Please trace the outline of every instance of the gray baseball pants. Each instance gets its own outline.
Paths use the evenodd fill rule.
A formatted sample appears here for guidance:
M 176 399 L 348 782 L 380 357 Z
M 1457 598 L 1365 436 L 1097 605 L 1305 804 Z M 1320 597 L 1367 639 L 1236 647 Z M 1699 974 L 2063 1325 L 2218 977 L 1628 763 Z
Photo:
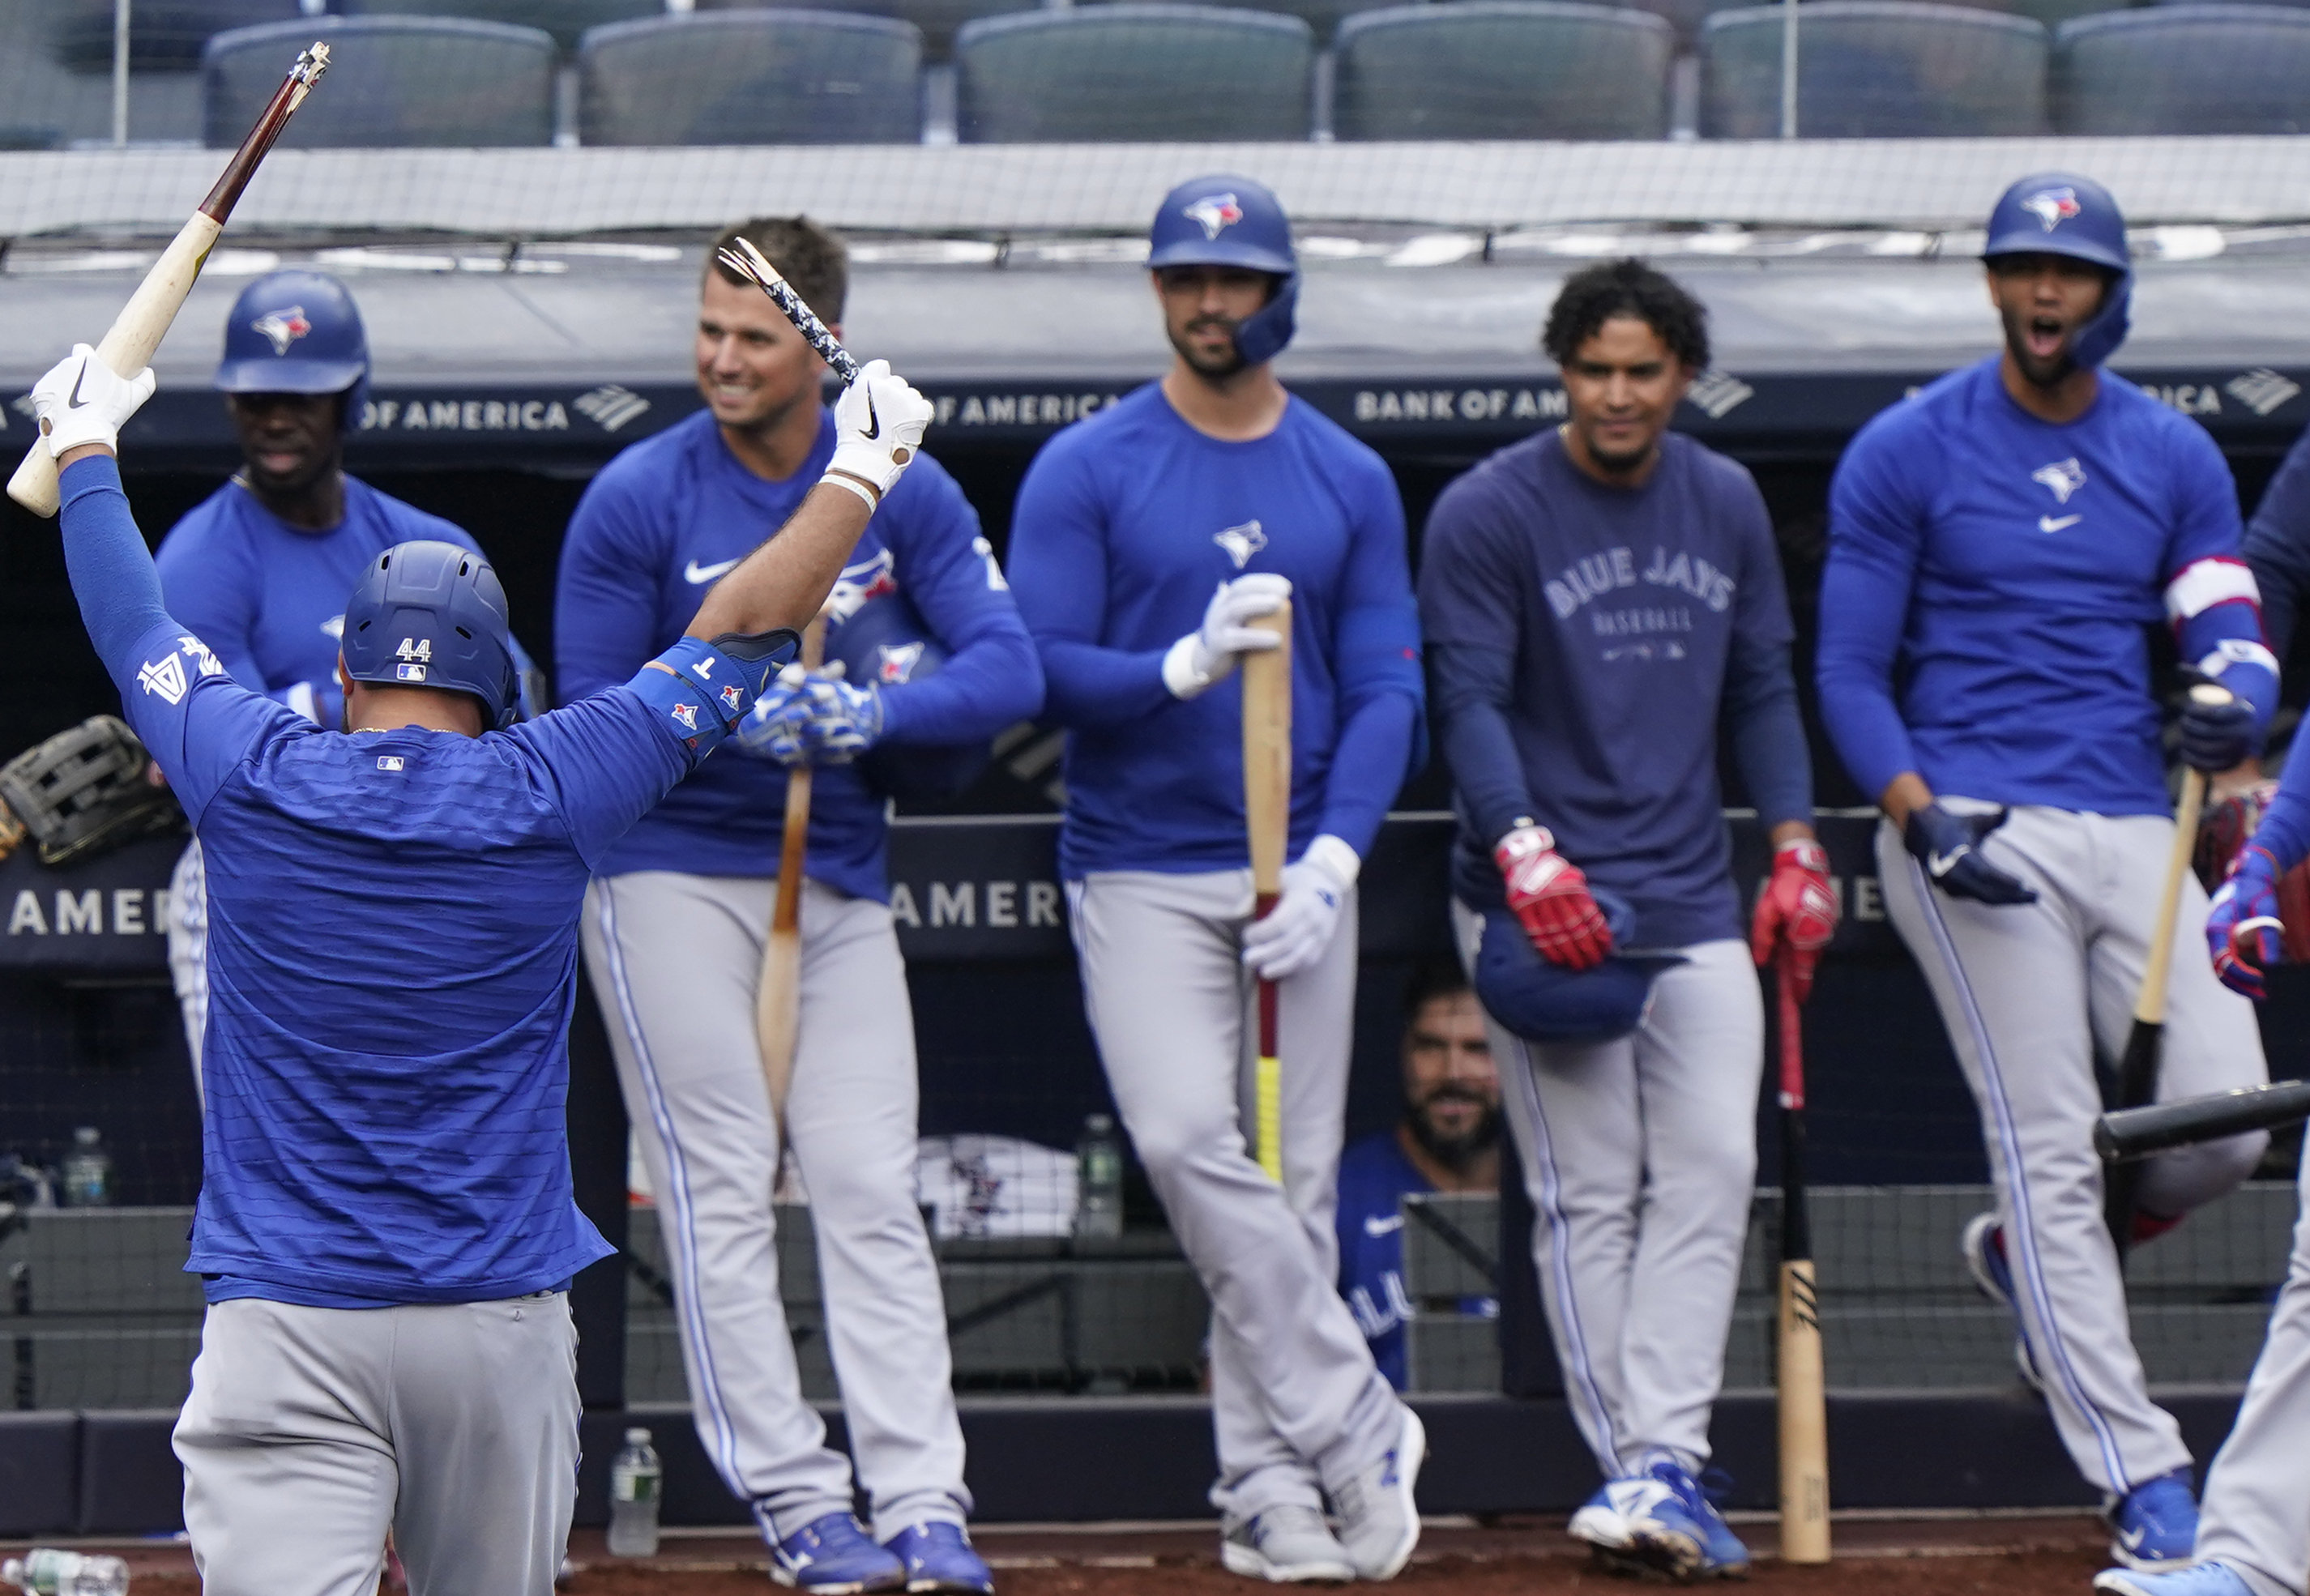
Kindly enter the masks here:
M 803 1396 L 778 1288 L 771 1202 L 781 1150 L 760 1062 L 755 1002 L 776 881 L 643 871 L 595 880 L 588 891 L 582 941 L 665 1239 L 697 1428 L 709 1457 L 772 1540 L 854 1503 L 851 1463 L 826 1444 L 823 1423 Z M 917 1065 L 904 965 L 887 906 L 804 882 L 799 1038 L 784 1123 L 809 1195 L 826 1306 L 826 1329 L 853 1449 L 879 1540 L 930 1519 L 961 1523 L 969 1511 L 939 1274 L 916 1201 Z
M 1629 1037 L 1594 1044 L 1536 1044 L 1507 1032 L 1487 1014 L 1487 1033 L 1499 1065 L 1502 1099 L 1534 1213 L 1532 1246 L 1541 1296 L 1576 1421 L 1606 1479 L 1635 1475 L 1664 1454 L 1695 1473 L 1709 1460 L 1709 1422 L 1720 1389 L 1754 1183 L 1756 1107 L 1762 1064 L 1763 1011 L 1756 971 L 1744 943 L 1728 939 L 1693 945 L 1656 979 L 1640 1025 Z M 1455 901 L 1453 916 L 1463 958 L 1472 969 L 1483 919 Z
M 2091 1146 L 2092 1125 L 2104 1106 L 2095 1060 L 2122 1057 L 2145 964 L 2175 827 L 2167 816 L 2112 817 L 2027 805 L 1983 842 L 1983 856 L 2038 892 L 2036 904 L 1999 907 L 1952 898 L 1932 887 L 1889 821 L 1880 826 L 1875 846 L 1889 915 L 1925 975 L 1980 1113 L 2018 1310 L 2044 1379 L 2044 1392 L 2066 1449 L 2088 1481 L 2115 1496 L 2192 1462 L 2174 1418 L 2152 1403 L 2131 1336 L 2122 1271 L 2103 1217 L 2103 1171 Z M 2158 1099 L 2262 1083 L 2266 1068 L 2251 1002 L 2219 984 L 2204 949 L 2205 897 L 2193 875 L 2184 874 L 2175 941 Z M 2145 1166 L 2138 1198 L 2141 1210 L 2170 1219 L 2222 1195 L 2252 1173 L 2268 1141 L 2260 1132 L 2161 1154 Z M 1976 813 L 1991 806 L 1944 796 L 1951 810 Z
M 1349 895 L 1334 937 L 1318 963 L 1280 984 L 1278 1026 L 1282 1072 L 1282 1187 L 1265 1175 L 1251 1149 L 1256 1050 L 1255 984 L 1241 961 L 1241 935 L 1254 905 L 1248 869 L 1203 873 L 1096 872 L 1068 885 L 1072 932 L 1080 958 L 1086 1007 L 1111 1089 L 1139 1158 L 1211 1302 L 1211 1375 L 1220 1475 L 1210 1499 L 1231 1520 L 1288 1504 L 1321 1507 L 1321 1487 L 1369 1463 L 1398 1440 L 1400 1407 L 1337 1290 L 1336 1180 L 1343 1132 L 1357 969 L 1356 897 Z
M 575 1499 L 580 1409 L 575 1377 L 576 1333 L 563 1293 L 543 1292 L 505 1301 L 360 1310 L 316 1308 L 237 1298 L 208 1308 L 188 1398 L 172 1437 L 185 1473 L 185 1520 L 205 1596 L 375 1596 L 389 1528 L 409 1576 L 412 1596 L 550 1596 L 564 1551 Z

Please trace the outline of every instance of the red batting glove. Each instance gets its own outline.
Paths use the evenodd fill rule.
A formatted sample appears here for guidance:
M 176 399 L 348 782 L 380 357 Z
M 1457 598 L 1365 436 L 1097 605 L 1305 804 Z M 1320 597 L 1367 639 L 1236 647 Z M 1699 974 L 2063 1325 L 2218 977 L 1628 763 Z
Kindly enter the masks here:
M 1800 837 L 1783 844 L 1776 850 L 1771 874 L 1759 898 L 1752 921 L 1750 942 L 1753 959 L 1761 967 L 1770 964 L 1777 950 L 1785 949 L 1793 993 L 1800 1002 L 1808 996 L 1819 955 L 1833 938 L 1839 918 L 1839 906 L 1829 880 L 1826 851 L 1813 837 Z
M 1577 971 L 1599 966 L 1613 949 L 1611 930 L 1587 887 L 1585 874 L 1555 851 L 1553 835 L 1544 827 L 1520 824 L 1497 844 L 1493 855 L 1505 880 L 1507 906 L 1516 915 L 1537 952 L 1550 960 Z

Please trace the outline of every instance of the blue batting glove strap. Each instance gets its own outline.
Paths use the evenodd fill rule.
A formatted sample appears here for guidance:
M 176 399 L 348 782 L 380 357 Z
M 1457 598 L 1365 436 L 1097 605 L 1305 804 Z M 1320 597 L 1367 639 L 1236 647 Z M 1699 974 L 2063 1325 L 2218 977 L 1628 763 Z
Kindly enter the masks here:
M 2272 855 L 2258 846 L 2250 845 L 2240 854 L 2229 879 L 2218 889 L 2210 903 L 2205 932 L 2210 958 L 2219 980 L 2232 990 L 2258 1002 L 2267 998 L 2264 971 L 2282 958 L 2279 927 L 2280 915 L 2276 884 L 2280 871 Z
M 766 672 L 758 663 L 738 661 L 710 643 L 685 636 L 659 655 L 656 661 L 690 686 L 706 703 L 725 734 L 735 730 L 775 672 Z
M 2254 752 L 2258 720 L 2254 706 L 2236 697 L 2226 703 L 2209 705 L 2188 699 L 2179 721 L 2179 750 L 2184 761 L 2196 770 L 2211 773 L 2232 768 Z
M 710 646 L 739 667 L 748 691 L 758 698 L 784 668 L 795 661 L 800 647 L 800 635 L 790 629 L 777 629 L 759 633 L 722 632 L 710 639 Z
M 2001 907 L 2036 903 L 2038 895 L 2011 874 L 1987 862 L 1981 853 L 1981 840 L 2005 823 L 2010 811 L 2004 809 L 1980 815 L 1958 815 L 1934 802 L 1911 811 L 1904 829 L 1904 846 L 1924 868 L 1933 885 L 1949 896 Z

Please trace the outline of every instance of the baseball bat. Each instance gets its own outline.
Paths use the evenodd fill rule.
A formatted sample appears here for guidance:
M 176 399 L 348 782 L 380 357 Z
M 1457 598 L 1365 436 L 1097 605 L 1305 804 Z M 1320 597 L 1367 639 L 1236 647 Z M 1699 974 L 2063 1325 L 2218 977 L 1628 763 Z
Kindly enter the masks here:
M 2205 772 L 2185 768 L 2175 823 L 2175 830 L 2144 973 L 2125 1049 L 2117 1071 L 2116 1110 L 2135 1109 L 2149 1104 L 2156 1098 L 2160 1068 L 2166 1002 L 2182 885 L 2196 845 L 2200 818 L 2209 778 Z M 2112 1166 L 2105 1171 L 2105 1220 L 2121 1263 L 2130 1249 L 2141 1172 L 2131 1163 Z M 2190 688 L 2191 698 L 2203 704 L 2228 702 L 2233 696 L 2215 683 L 2201 682 Z
M 805 762 L 788 770 L 779 865 L 772 916 L 758 985 L 757 1013 L 758 1038 L 774 1122 L 780 1121 L 790 1085 L 798 1033 L 801 944 L 799 916 L 812 798 L 812 768 Z M 822 664 L 826 621 L 822 612 L 803 629 L 799 659 L 804 670 L 815 670 Z
M 1248 627 L 1276 632 L 1280 640 L 1276 648 L 1244 654 L 1241 658 L 1243 752 L 1246 819 L 1255 898 L 1254 918 L 1264 918 L 1279 899 L 1290 827 L 1291 759 L 1291 607 L 1287 600 L 1271 614 L 1248 620 Z M 1255 1152 L 1261 1167 L 1280 1184 L 1283 1178 L 1281 1129 L 1281 1068 L 1277 1033 L 1277 995 L 1274 982 L 1264 979 L 1257 983 L 1258 1054 L 1255 1077 Z
M 317 41 L 302 53 L 201 204 L 165 249 L 95 347 L 98 357 L 117 375 L 131 378 L 148 365 L 193 286 L 233 208 L 288 120 L 329 65 L 329 46 Z M 56 464 L 44 444 L 37 440 L 7 483 L 9 497 L 43 518 L 57 514 L 59 497 Z
M 2288 1080 L 2229 1090 L 2104 1114 L 2097 1122 L 2093 1138 L 2097 1153 L 2106 1162 L 2118 1165 L 2178 1146 L 2191 1145 L 2250 1132 L 2288 1125 L 2310 1116 L 2310 1081 Z
M 1782 1199 L 1777 1350 L 1781 1557 L 1795 1564 L 1826 1564 L 1831 1557 L 1824 1363 L 1805 1184 L 1805 1092 L 1801 1011 L 1785 950 L 1777 966 L 1780 1133 L 1782 1149 Z
M 751 241 L 740 237 L 734 246 L 719 250 L 718 258 L 726 266 L 756 282 L 847 386 L 855 380 L 861 366 Z

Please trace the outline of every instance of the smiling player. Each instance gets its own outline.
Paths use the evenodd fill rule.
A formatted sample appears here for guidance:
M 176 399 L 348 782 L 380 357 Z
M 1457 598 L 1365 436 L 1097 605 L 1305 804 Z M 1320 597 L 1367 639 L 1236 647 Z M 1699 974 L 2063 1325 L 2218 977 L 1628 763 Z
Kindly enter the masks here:
M 1849 447 L 1834 480 L 1818 665 L 1822 715 L 1849 770 L 1885 811 L 1876 845 L 1889 914 L 1925 974 L 1980 1111 L 1999 1205 L 1967 1226 L 1962 1246 L 1982 1289 L 2019 1314 L 2018 1357 L 2083 1475 L 2104 1492 L 2115 1558 L 2134 1569 L 2172 1567 L 2189 1559 L 2197 1525 L 2187 1452 L 2173 1418 L 2151 1403 L 2134 1346 L 2089 1130 L 2102 1106 L 2095 1058 L 2122 1052 L 2147 956 L 2173 832 L 2149 668 L 2148 628 L 2168 623 L 2184 660 L 2236 695 L 2219 707 L 2191 702 L 2181 720 L 2182 757 L 2197 770 L 2225 770 L 2250 752 L 2276 700 L 2277 666 L 2262 643 L 2254 580 L 2241 560 L 2237 498 L 2226 464 L 2201 428 L 2097 369 L 2124 338 L 2132 282 L 2123 219 L 2107 192 L 2085 178 L 2052 172 L 2017 182 L 1996 204 L 1984 247 L 1988 291 L 2004 327 L 2003 351 L 1941 379 L 1873 420 Z M 2158 1096 L 2163 1098 L 2258 1084 L 2266 1071 L 2251 1005 L 2223 988 L 2195 950 L 2208 906 L 2195 879 L 2184 879 Z M 2249 1175 L 2266 1143 L 2261 1132 L 2159 1155 L 2143 1174 L 2133 1240 L 2148 1239 Z

